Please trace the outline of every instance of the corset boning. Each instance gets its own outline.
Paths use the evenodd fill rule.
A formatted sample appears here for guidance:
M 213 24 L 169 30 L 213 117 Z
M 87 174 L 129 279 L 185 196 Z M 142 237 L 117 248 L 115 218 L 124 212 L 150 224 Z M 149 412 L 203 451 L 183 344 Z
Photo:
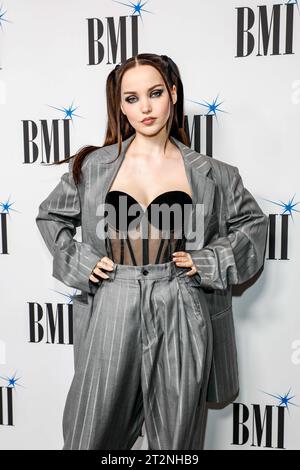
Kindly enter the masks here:
M 185 191 L 168 191 L 158 196 L 145 208 L 136 201 L 134 197 L 122 191 L 113 190 L 107 193 L 105 201 L 106 205 L 105 220 L 106 239 L 105 239 L 108 256 L 116 263 L 131 265 L 139 265 L 163 263 L 172 260 L 172 252 L 184 250 L 186 241 L 184 231 L 185 223 L 192 207 L 192 199 Z

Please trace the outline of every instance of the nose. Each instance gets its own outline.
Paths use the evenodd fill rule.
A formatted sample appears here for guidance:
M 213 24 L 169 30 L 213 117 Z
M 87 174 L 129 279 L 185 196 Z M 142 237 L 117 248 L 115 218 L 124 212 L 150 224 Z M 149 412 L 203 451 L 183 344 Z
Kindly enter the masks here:
M 151 111 L 151 107 L 150 102 L 148 98 L 146 98 L 141 100 L 141 109 L 142 113 L 149 113 Z

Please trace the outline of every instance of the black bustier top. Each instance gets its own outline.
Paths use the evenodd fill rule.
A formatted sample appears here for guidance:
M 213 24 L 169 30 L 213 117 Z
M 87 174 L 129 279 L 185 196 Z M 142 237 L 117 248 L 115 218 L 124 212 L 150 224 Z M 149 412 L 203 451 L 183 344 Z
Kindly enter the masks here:
M 184 250 L 185 246 L 184 225 L 192 206 L 192 199 L 186 192 L 177 190 L 165 192 L 156 197 L 145 210 L 141 204 L 136 201 L 134 197 L 122 191 L 114 190 L 108 192 L 105 199 L 106 207 L 106 247 L 108 255 L 115 263 L 133 265 L 139 265 L 163 263 L 172 260 L 172 252 Z

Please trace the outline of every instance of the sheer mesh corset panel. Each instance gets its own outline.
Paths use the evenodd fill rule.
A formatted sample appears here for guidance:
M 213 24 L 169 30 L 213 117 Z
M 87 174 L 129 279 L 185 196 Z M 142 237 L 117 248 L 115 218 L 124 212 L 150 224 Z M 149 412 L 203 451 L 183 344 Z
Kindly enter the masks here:
M 107 193 L 105 201 L 105 213 L 106 247 L 108 255 L 116 264 L 139 265 L 164 263 L 172 260 L 172 252 L 185 249 L 185 225 L 192 207 L 192 200 L 189 194 L 183 191 L 176 190 L 164 192 L 155 198 L 145 210 L 141 204 L 136 201 L 134 197 L 122 191 L 112 190 Z

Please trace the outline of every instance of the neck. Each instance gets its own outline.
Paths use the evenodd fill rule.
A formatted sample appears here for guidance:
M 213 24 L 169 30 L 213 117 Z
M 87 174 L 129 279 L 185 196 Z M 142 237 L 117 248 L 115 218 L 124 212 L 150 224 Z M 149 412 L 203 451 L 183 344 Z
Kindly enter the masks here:
M 167 135 L 164 129 L 157 134 L 150 136 L 136 132 L 136 134 L 131 143 L 130 146 L 129 152 L 132 157 L 139 156 L 139 157 L 144 156 L 151 156 L 151 158 L 159 158 L 164 157 L 173 145 L 168 138 L 168 143 L 166 143 Z M 165 149 L 165 142 L 167 147 Z

